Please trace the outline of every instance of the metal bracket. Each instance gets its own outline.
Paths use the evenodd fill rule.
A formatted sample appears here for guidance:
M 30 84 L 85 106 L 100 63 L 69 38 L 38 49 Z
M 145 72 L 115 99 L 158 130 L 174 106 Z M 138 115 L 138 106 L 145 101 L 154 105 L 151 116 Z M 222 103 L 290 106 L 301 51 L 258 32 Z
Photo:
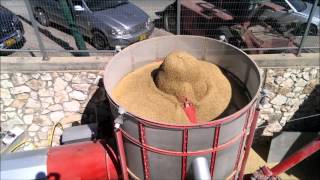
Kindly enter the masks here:
M 264 166 L 262 167 L 258 170 L 253 173 L 250 178 L 252 180 L 280 180 L 279 177 L 275 176 L 272 176 L 272 173 L 268 167 Z
M 119 107 L 118 112 L 120 114 L 114 121 L 114 125 L 115 131 L 117 131 L 123 123 L 124 121 L 123 115 L 127 112 L 123 109 L 123 108 Z

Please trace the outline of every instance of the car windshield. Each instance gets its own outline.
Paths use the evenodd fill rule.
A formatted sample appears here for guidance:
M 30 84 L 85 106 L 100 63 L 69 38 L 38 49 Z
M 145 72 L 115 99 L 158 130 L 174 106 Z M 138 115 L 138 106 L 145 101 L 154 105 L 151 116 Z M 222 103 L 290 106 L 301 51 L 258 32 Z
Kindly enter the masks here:
M 298 12 L 300 12 L 306 9 L 307 7 L 306 3 L 300 0 L 288 0 L 295 8 Z
M 100 11 L 105 10 L 110 8 L 114 8 L 121 5 L 128 3 L 128 0 L 85 0 L 85 2 L 88 8 L 92 11 Z

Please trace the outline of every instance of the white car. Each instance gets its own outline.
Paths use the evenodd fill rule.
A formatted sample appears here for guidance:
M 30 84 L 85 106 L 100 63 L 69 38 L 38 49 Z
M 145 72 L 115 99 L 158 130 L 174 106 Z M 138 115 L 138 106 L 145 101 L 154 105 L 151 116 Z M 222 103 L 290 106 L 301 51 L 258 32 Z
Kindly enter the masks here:
M 296 35 L 303 35 L 306 29 L 307 22 L 312 8 L 311 0 L 307 2 L 300 0 L 271 0 L 271 2 L 283 7 L 277 10 L 269 8 L 265 8 L 259 19 L 271 23 L 275 23 L 279 26 L 278 28 L 284 31 L 290 31 Z M 310 30 L 309 31 L 309 35 L 316 36 L 314 35 L 319 35 L 320 31 L 320 9 L 318 5 L 316 8 L 315 14 L 311 22 Z

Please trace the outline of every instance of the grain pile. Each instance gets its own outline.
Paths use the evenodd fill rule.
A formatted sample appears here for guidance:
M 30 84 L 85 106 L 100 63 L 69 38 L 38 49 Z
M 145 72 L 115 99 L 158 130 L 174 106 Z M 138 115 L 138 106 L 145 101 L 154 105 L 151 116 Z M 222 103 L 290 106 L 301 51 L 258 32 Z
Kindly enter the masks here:
M 113 90 L 113 96 L 116 101 L 128 111 L 146 119 L 158 122 L 176 124 L 190 124 L 190 123 L 183 109 L 182 98 L 186 98 L 194 104 L 196 109 L 197 122 L 204 122 L 211 121 L 222 113 L 227 107 L 230 101 L 232 92 L 230 83 L 217 66 L 207 62 L 198 60 L 188 53 L 179 51 L 170 53 L 162 62 L 153 62 L 135 70 L 124 77 Z

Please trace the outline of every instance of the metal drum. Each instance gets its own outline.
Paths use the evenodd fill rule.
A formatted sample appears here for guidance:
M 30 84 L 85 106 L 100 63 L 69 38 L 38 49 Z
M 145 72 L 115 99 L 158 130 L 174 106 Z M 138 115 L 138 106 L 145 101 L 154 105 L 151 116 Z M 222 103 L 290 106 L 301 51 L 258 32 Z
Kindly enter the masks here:
M 232 101 L 227 109 L 219 119 L 210 122 L 193 125 L 187 125 L 163 124 L 144 119 L 126 111 L 122 116 L 123 122 L 119 129 L 121 137 L 117 140 L 124 144 L 124 152 L 121 156 L 121 148 L 120 151 L 121 160 L 126 160 L 122 165 L 127 167 L 121 168 L 125 171 L 127 168 L 131 177 L 143 179 L 187 179 L 192 176 L 191 163 L 194 158 L 201 156 L 207 158 L 211 175 L 213 179 L 242 178 L 243 170 L 251 144 L 258 114 L 257 105 L 257 101 L 260 94 L 261 82 L 260 74 L 257 66 L 244 52 L 233 46 L 210 38 L 194 36 L 166 36 L 164 37 L 154 38 L 134 44 L 126 48 L 112 58 L 105 69 L 104 76 L 104 83 L 108 96 L 113 115 L 115 118 L 119 116 L 119 105 L 114 100 L 111 95 L 112 90 L 121 79 L 130 72 L 155 60 L 164 58 L 167 54 L 175 50 L 183 50 L 188 52 L 198 58 L 215 64 L 221 67 L 226 75 L 232 83 Z

